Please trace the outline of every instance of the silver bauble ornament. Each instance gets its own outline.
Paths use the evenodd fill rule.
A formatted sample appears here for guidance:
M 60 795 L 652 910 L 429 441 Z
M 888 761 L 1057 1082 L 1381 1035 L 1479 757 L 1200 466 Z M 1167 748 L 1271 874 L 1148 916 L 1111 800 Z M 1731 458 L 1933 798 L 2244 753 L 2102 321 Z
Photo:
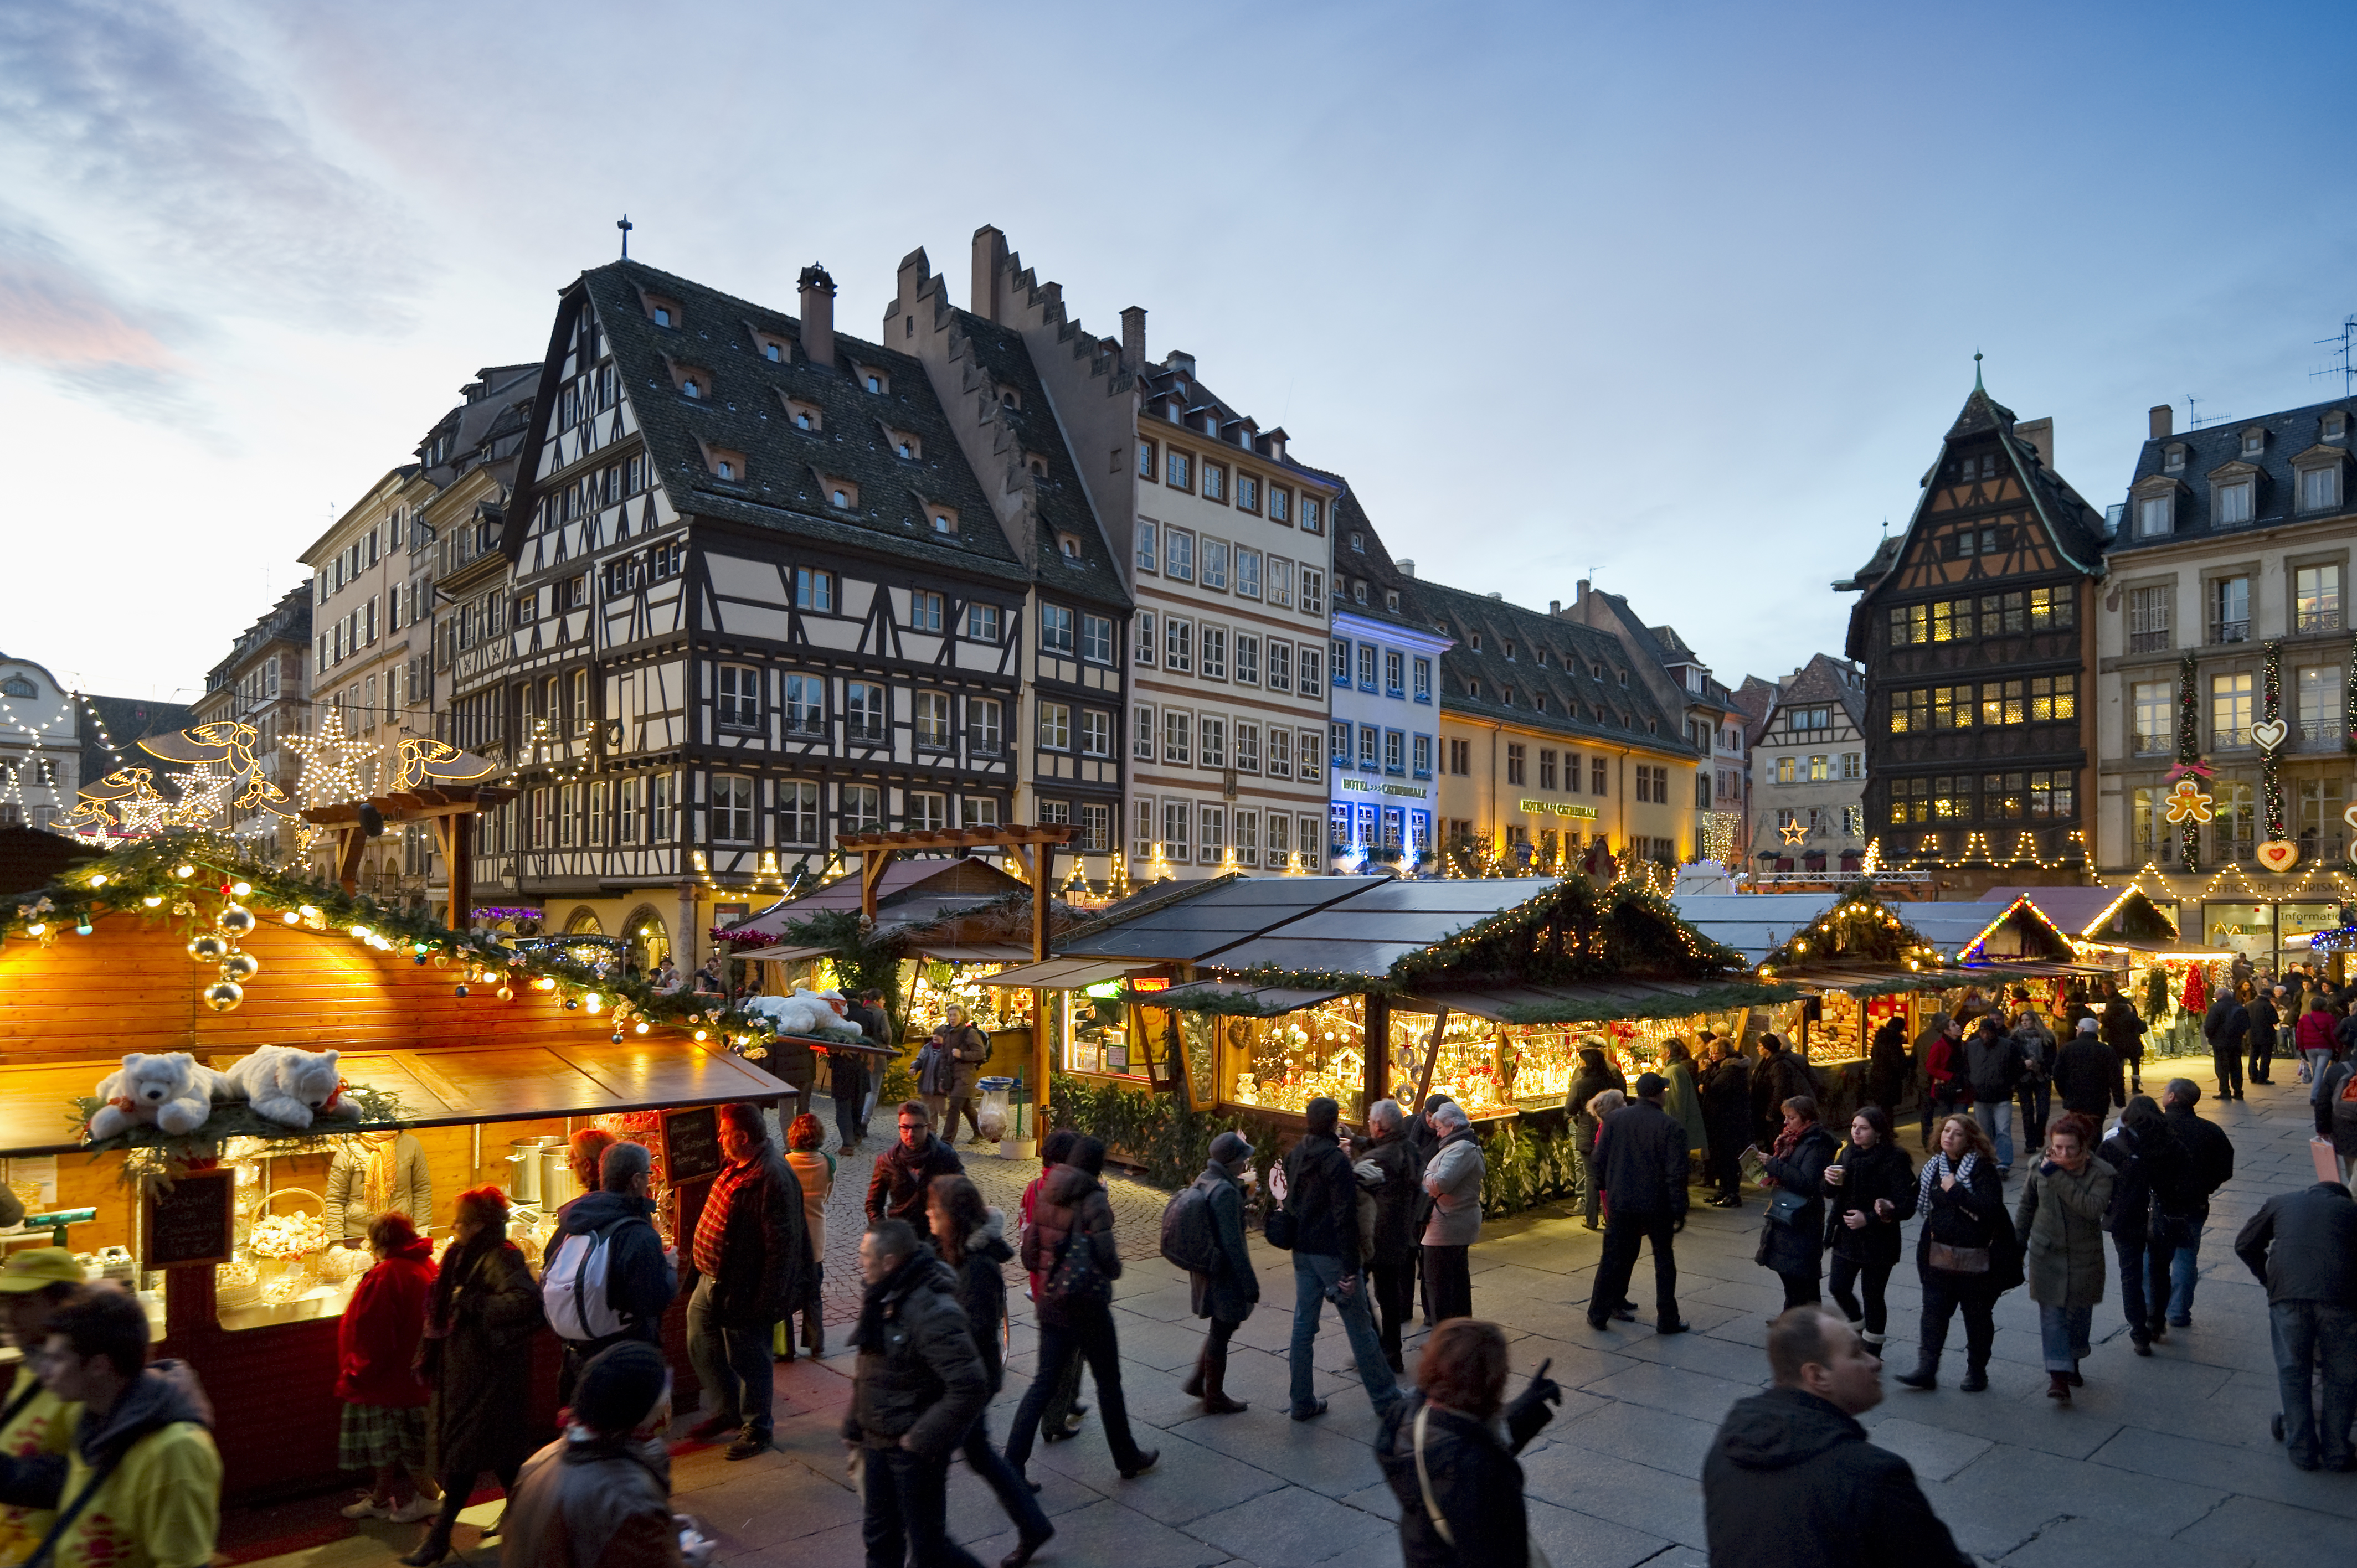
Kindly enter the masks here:
M 210 985 L 203 993 L 204 1000 L 213 1011 L 224 1013 L 233 1010 L 241 1004 L 242 1000 L 242 988 L 234 982 L 224 980 Z
M 236 983 L 249 982 L 259 972 L 259 961 L 253 955 L 241 951 L 230 954 L 221 965 L 221 974 L 225 980 Z
M 216 927 L 221 932 L 231 937 L 242 937 L 251 933 L 257 924 L 256 916 L 250 910 L 234 903 L 222 907 L 216 917 Z
M 196 937 L 187 945 L 187 951 L 193 961 L 201 964 L 218 964 L 229 956 L 231 950 L 228 941 L 221 936 L 208 934 Z

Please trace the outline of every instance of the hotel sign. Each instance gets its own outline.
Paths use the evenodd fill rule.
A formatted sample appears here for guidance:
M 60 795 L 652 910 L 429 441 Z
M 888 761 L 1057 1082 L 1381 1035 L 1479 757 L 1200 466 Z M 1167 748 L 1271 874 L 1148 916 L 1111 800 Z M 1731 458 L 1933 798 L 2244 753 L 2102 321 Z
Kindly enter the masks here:
M 1552 802 L 1533 799 L 1523 799 L 1518 803 L 1519 810 L 1529 814 L 1551 814 L 1590 821 L 1598 820 L 1598 812 L 1595 808 L 1581 804 L 1564 802 Z
M 1343 778 L 1338 781 L 1340 789 L 1346 791 L 1369 792 L 1421 800 L 1428 797 L 1428 790 L 1425 787 L 1387 782 L 1377 784 L 1357 778 Z

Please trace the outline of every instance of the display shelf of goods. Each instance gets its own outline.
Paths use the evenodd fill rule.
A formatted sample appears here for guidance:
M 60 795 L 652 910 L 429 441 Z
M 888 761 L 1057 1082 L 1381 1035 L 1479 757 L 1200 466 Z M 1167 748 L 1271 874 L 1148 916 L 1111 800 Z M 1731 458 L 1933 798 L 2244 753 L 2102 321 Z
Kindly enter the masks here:
M 1226 1100 L 1232 1104 L 1301 1113 L 1312 1099 L 1329 1096 L 1346 1107 L 1356 1107 L 1364 1087 L 1365 1044 L 1362 1000 L 1354 995 L 1270 1019 L 1232 1019 L 1247 1026 L 1239 1041 L 1232 1030 L 1226 1036 L 1231 1063 Z
M 1500 1025 L 1468 1015 L 1452 1015 L 1444 1025 L 1427 1093 L 1448 1096 L 1474 1120 L 1514 1114 L 1521 1084 L 1512 1056 L 1503 1047 L 1507 1031 Z M 1432 1015 L 1399 1013 L 1391 1018 L 1391 1081 L 1409 1086 L 1410 1099 L 1423 1074 L 1425 1056 L 1431 1048 Z
M 1823 1016 L 1808 1025 L 1809 1056 L 1813 1062 L 1858 1058 L 1866 1054 L 1865 1008 L 1859 999 L 1836 991 L 1822 997 Z M 1793 1020 L 1794 1038 L 1798 1039 L 1798 1016 Z
M 1050 997 L 1052 1026 L 1059 1032 L 1064 1071 L 1143 1076 L 1145 1066 L 1142 1053 L 1133 1053 L 1125 1004 L 1115 996 L 1100 997 L 1085 993 L 1055 993 Z

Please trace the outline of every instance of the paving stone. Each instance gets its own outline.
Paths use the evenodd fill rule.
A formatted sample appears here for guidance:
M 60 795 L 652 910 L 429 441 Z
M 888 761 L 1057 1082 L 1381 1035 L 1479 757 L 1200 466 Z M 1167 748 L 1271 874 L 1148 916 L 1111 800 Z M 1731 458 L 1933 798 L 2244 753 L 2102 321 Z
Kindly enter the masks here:
M 1993 1445 L 1990 1441 L 1903 1419 L 1888 1419 L 1870 1427 L 1871 1441 L 1908 1460 L 1920 1481 L 1945 1480 L 1989 1451 Z
M 2115 1467 L 2069 1459 L 2001 1442 L 1943 1481 L 1926 1481 L 1925 1489 L 1940 1513 L 1954 1526 L 1960 1520 L 2006 1521 L 2007 1528 L 2064 1516 L 2093 1519 L 2119 1528 L 2165 1537 L 2195 1522 L 2224 1498 L 2222 1490 L 2141 1474 L 2123 1474 Z
M 2357 1487 L 2347 1475 L 2298 1471 L 2277 1448 L 2264 1452 L 2179 1435 L 2123 1427 L 2094 1456 L 2101 1464 L 2131 1473 L 2219 1489 L 2357 1519 Z
M 1263 1495 L 1193 1520 L 1189 1532 L 1237 1554 L 1251 1552 L 1260 1561 L 1307 1565 L 1340 1559 L 1360 1563 L 1386 1560 L 1398 1551 L 1395 1524 L 1329 1498 L 1290 1493 Z
M 1631 1360 L 1615 1375 L 1582 1386 L 1581 1391 L 1602 1399 L 1622 1401 L 1708 1423 L 1715 1430 L 1735 1401 L 1760 1391 L 1760 1383 L 1747 1385 L 1659 1363 Z
M 1630 1530 L 1706 1550 L 1701 1489 L 1689 1478 L 1628 1460 L 1604 1455 L 1568 1443 L 1550 1443 L 1545 1448 L 1523 1455 L 1526 1494 L 1570 1510 L 1595 1515 Z
M 1611 1402 L 1572 1422 L 1554 1422 L 1544 1430 L 1555 1442 L 1573 1444 L 1601 1454 L 1629 1457 L 1652 1466 L 1700 1480 L 1703 1461 L 1715 1437 L 1717 1422 L 1706 1422 L 1635 1403 Z
M 1345 1498 L 1381 1477 L 1371 1444 L 1376 1430 L 1372 1416 L 1342 1421 L 1343 1407 L 1338 1404 L 1333 1413 L 1314 1422 L 1293 1423 L 1281 1408 L 1255 1408 L 1241 1415 L 1197 1418 L 1175 1429 L 1177 1434 L 1275 1475 L 1295 1486 L 1334 1498 Z
M 2072 1517 L 2046 1525 L 2033 1538 L 2001 1559 L 2005 1568 L 2244 1568 L 2257 1558 L 2250 1550 L 2226 1554 L 2180 1539 L 2159 1539 L 2090 1517 Z
M 1215 1568 L 1232 1560 L 1233 1552 L 1161 1524 L 1115 1500 L 1107 1499 L 1052 1519 L 1058 1532 L 1051 1546 L 1041 1553 L 1042 1563 L 1073 1565 L 1116 1565 L 1120 1568 Z M 996 1535 L 963 1543 L 970 1552 L 986 1563 L 995 1562 L 1017 1545 L 1017 1534 L 1011 1528 Z M 855 1536 L 853 1547 L 825 1561 L 830 1568 L 840 1568 L 862 1561 Z
M 1671 1543 L 1656 1535 L 1649 1534 L 1602 1519 L 1535 1499 L 1525 1502 L 1530 1535 L 1547 1556 L 1551 1568 L 1630 1568 L 1656 1560 Z
M 2323 1564 L 2348 1559 L 2352 1530 L 2345 1516 L 2247 1496 L 2233 1497 L 2177 1536 L 2177 1541 L 2231 1559 L 2234 1552 L 2246 1552 L 2252 1561 L 2269 1565 Z

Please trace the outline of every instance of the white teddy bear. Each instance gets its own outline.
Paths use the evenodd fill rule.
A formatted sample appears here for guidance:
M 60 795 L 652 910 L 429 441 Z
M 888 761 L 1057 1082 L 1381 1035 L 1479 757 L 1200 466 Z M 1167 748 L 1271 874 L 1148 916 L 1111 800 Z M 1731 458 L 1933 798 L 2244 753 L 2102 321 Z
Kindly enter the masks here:
M 272 1121 L 298 1128 L 309 1128 L 316 1115 L 355 1119 L 361 1114 L 359 1106 L 342 1098 L 338 1051 L 311 1052 L 286 1046 L 266 1045 L 233 1064 L 221 1079 L 224 1098 L 249 1101 L 257 1113 Z
M 190 1053 L 128 1054 L 122 1058 L 122 1067 L 101 1082 L 96 1094 L 103 1102 L 90 1120 L 92 1138 L 109 1139 L 136 1125 L 153 1123 L 167 1133 L 177 1135 L 192 1132 L 207 1120 L 220 1073 L 196 1063 Z

